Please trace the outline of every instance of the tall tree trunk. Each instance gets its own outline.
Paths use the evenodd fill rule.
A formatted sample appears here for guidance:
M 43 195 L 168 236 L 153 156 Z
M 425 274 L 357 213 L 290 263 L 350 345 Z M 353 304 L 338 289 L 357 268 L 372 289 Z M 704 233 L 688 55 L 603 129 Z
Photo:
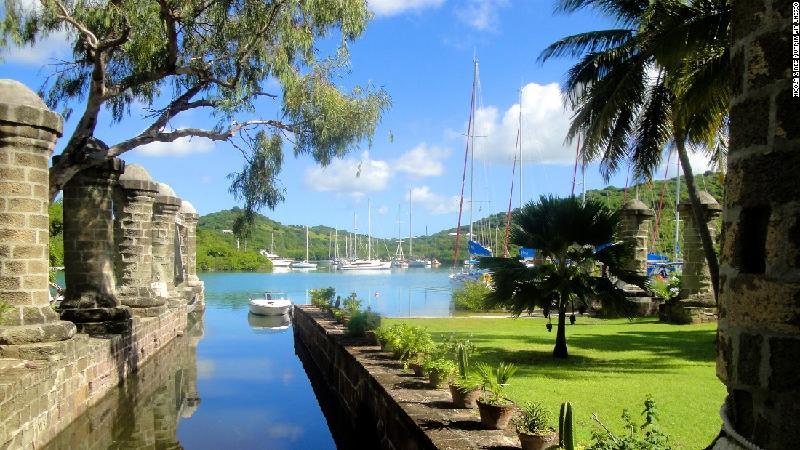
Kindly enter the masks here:
M 714 249 L 710 232 L 706 224 L 706 218 L 702 207 L 699 202 L 698 193 L 689 159 L 686 150 L 684 138 L 675 138 L 678 155 L 683 169 L 687 190 L 691 204 L 695 222 L 702 242 L 703 248 L 708 265 L 715 302 L 718 302 L 719 280 L 719 266 L 717 256 Z
M 565 332 L 566 324 L 566 297 L 562 292 L 559 304 L 558 318 L 556 342 L 553 352 L 553 358 L 566 359 L 568 356 L 568 352 Z

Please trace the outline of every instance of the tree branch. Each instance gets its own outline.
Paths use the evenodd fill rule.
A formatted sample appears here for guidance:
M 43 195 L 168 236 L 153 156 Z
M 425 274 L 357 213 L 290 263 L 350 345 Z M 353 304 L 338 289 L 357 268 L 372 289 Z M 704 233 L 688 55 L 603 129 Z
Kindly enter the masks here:
M 56 16 L 75 27 L 85 38 L 88 46 L 93 50 L 97 50 L 98 44 L 98 39 L 94 33 L 89 30 L 86 26 L 79 22 L 70 15 L 65 6 L 60 0 L 52 0 L 60 11 Z M 47 8 L 47 0 L 41 0 L 41 3 L 44 8 Z

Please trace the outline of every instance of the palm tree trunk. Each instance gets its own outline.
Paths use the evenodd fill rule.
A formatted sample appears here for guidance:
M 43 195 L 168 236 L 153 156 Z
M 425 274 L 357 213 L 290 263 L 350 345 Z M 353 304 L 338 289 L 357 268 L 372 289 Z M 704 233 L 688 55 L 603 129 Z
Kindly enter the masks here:
M 553 358 L 566 359 L 568 356 L 568 352 L 565 332 L 566 320 L 566 297 L 562 292 L 559 304 L 556 343 L 553 352 Z
M 687 189 L 691 204 L 695 222 L 699 233 L 708 265 L 715 302 L 718 302 L 719 278 L 719 266 L 717 256 L 714 250 L 710 232 L 706 224 L 706 219 L 704 211 L 699 202 L 698 193 L 685 145 L 685 139 L 681 138 L 675 139 L 678 154 L 682 166 Z

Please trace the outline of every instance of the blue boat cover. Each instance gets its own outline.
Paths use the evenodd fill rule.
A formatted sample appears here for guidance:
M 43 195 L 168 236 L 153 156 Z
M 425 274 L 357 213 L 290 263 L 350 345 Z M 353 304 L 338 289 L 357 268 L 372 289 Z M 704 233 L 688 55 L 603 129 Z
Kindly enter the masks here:
M 668 255 L 664 255 L 656 253 L 648 253 L 647 256 L 647 260 L 650 261 L 668 261 L 669 259 Z
M 535 249 L 529 248 L 520 248 L 519 250 L 519 254 L 522 259 L 532 259 L 535 257 L 536 251 Z
M 614 245 L 616 243 L 610 242 L 608 243 L 602 244 L 595 247 L 594 252 L 595 253 L 597 253 L 610 247 Z
M 469 254 L 479 256 L 492 256 L 492 252 L 477 242 L 472 240 L 468 240 L 468 246 Z

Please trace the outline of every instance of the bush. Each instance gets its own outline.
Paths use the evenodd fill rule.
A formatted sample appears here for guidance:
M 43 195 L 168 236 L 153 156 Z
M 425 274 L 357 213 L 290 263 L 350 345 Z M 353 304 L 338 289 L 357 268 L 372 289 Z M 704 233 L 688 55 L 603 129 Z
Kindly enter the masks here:
M 593 432 L 593 442 L 586 450 L 671 450 L 672 446 L 668 435 L 660 430 L 657 424 L 657 412 L 654 401 L 649 394 L 644 402 L 644 409 L 642 413 L 645 421 L 640 425 L 634 423 L 628 411 L 623 409 L 622 417 L 624 424 L 624 431 L 618 434 L 613 432 L 599 420 L 595 413 L 592 417 L 604 430 Z
M 521 409 L 521 413 L 515 422 L 517 432 L 532 435 L 545 435 L 554 431 L 551 425 L 551 417 L 549 412 L 541 403 L 535 402 L 526 402 Z
M 492 309 L 487 303 L 485 299 L 487 295 L 491 292 L 490 288 L 484 284 L 479 282 L 467 281 L 460 287 L 453 291 L 452 297 L 455 310 L 461 311 L 482 312 Z
M 352 292 L 343 302 L 343 309 L 351 314 L 355 314 L 357 312 L 361 309 L 362 301 L 358 298 L 356 293 Z
M 381 323 L 381 315 L 368 309 L 367 310 L 355 312 L 347 324 L 348 334 L 352 336 L 363 337 L 367 331 L 377 330 Z
M 332 286 L 327 288 L 310 289 L 310 300 L 312 305 L 318 308 L 325 310 L 329 310 L 332 308 L 335 294 L 335 290 Z

